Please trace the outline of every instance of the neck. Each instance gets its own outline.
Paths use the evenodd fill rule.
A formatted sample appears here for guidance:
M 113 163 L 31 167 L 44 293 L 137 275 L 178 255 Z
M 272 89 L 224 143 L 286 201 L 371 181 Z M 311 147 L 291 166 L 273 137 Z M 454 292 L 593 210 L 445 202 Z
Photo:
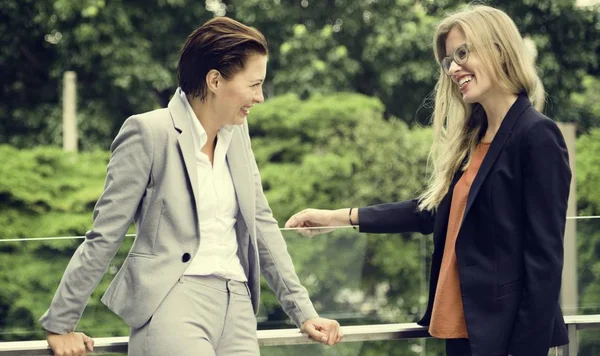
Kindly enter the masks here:
M 223 125 L 217 120 L 217 116 L 215 111 L 206 100 L 202 102 L 199 97 L 193 97 L 193 98 L 189 95 L 187 95 L 187 99 L 195 114 L 205 131 L 207 135 L 207 146 L 213 143 L 216 137 L 217 133 Z
M 499 129 L 504 118 L 519 96 L 511 93 L 498 93 L 498 95 L 487 96 L 486 100 L 480 102 L 486 113 L 488 126 L 487 131 L 485 136 L 489 138 L 493 138 Z

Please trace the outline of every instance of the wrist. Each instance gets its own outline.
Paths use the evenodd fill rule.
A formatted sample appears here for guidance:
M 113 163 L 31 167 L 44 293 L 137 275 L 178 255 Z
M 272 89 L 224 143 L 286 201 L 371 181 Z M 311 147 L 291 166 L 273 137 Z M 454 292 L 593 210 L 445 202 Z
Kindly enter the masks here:
M 358 224 L 354 222 L 353 217 L 353 210 L 356 208 L 349 208 L 348 217 L 348 222 L 352 227 L 352 228 L 356 230 L 356 226 Z
M 342 209 L 334 210 L 333 212 L 330 226 L 341 226 L 358 225 L 358 208 L 344 208 Z
M 331 215 L 330 226 L 341 226 L 348 225 L 348 209 L 336 209 L 338 210 L 333 210 Z

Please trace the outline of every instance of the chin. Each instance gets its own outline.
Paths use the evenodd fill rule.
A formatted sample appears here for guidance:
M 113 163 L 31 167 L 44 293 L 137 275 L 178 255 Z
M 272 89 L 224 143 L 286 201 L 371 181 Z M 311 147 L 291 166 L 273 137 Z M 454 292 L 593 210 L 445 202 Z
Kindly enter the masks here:
M 466 94 L 463 94 L 463 101 L 467 104 L 473 104 L 478 102 L 477 97 L 471 93 L 467 92 Z

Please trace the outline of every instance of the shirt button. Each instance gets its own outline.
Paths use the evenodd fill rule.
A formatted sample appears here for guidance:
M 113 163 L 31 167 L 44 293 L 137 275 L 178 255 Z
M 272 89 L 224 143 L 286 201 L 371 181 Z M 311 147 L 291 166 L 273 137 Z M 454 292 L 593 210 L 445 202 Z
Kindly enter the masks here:
M 185 263 L 186 263 L 190 260 L 191 256 L 189 253 L 184 253 L 182 256 L 182 262 Z

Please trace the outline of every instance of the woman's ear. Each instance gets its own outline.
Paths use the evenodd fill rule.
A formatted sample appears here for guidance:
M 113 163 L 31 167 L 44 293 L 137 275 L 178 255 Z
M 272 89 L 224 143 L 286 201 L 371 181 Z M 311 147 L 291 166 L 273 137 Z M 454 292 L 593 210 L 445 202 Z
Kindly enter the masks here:
M 505 54 L 501 47 L 498 43 L 494 43 L 495 47 L 497 51 L 498 57 L 500 60 L 501 65 L 504 72 L 504 74 L 508 75 L 508 67 Z
M 497 53 L 503 65 L 504 64 L 505 64 L 504 52 L 503 52 L 501 47 L 498 43 L 494 43 L 495 47 L 497 51 Z
M 215 70 L 216 69 L 212 69 L 207 73 L 206 78 L 206 83 L 208 91 L 214 94 L 218 91 L 220 82 L 222 79 L 221 75 L 220 75 L 219 71 Z

